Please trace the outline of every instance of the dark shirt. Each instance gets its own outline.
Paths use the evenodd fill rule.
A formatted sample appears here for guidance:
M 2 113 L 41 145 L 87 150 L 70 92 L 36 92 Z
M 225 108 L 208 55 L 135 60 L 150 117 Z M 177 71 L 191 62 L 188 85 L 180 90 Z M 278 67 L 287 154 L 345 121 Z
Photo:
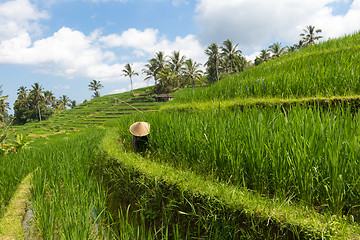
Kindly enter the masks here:
M 132 141 L 132 145 L 135 152 L 144 152 L 150 148 L 150 144 L 149 140 L 147 136 L 140 137 L 136 136 L 133 135 Z

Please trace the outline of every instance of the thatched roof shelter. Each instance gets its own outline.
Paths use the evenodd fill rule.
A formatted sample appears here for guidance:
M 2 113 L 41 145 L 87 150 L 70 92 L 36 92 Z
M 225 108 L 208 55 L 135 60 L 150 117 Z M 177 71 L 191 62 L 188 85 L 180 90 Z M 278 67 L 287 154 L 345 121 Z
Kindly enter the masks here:
M 172 100 L 173 100 L 173 96 L 172 96 L 168 94 L 162 94 L 158 95 L 155 97 L 157 102 L 166 102 Z

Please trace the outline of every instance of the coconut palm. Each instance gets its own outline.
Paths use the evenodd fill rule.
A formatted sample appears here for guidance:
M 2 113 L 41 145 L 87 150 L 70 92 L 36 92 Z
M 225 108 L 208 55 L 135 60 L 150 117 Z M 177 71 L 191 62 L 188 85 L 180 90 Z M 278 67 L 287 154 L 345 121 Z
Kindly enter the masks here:
M 31 89 L 30 94 L 35 101 L 36 103 L 36 107 L 38 110 L 39 121 L 41 122 L 42 121 L 41 117 L 41 113 L 40 106 L 42 102 L 44 99 L 43 93 L 43 89 L 41 85 L 38 84 L 40 83 L 34 83 L 34 85 L 32 85 L 32 91 Z
M 45 91 L 44 94 L 44 98 L 46 106 L 47 105 L 52 105 L 50 106 L 54 107 L 54 104 L 56 99 L 53 93 L 54 92 L 49 91 Z
M 260 55 L 256 57 L 255 61 L 254 62 L 255 66 L 257 66 L 261 64 L 262 63 L 269 61 L 271 59 L 269 50 L 268 49 L 264 49 L 260 51 Z
M 279 42 L 275 43 L 274 43 L 270 46 L 269 47 L 269 51 L 274 55 L 271 55 L 275 58 L 279 57 L 285 53 L 286 52 L 286 48 L 281 46 L 281 43 Z
M 28 89 L 26 87 L 22 86 L 20 87 L 19 87 L 17 91 L 18 99 L 21 100 L 27 99 L 28 95 L 27 97 L 28 93 Z
M 294 52 L 298 50 L 296 46 L 297 45 L 292 45 L 294 46 L 288 46 L 286 49 L 287 52 L 289 53 Z
M 233 43 L 228 39 L 223 42 L 223 46 L 221 48 L 223 58 L 224 56 L 225 62 L 225 66 L 226 72 L 234 72 L 237 59 L 238 56 L 241 55 L 241 51 L 237 49 L 238 45 L 239 44 L 233 45 Z
M 303 41 L 306 45 L 310 45 L 315 44 L 315 40 L 316 41 L 323 37 L 321 36 L 316 34 L 323 32 L 322 31 L 321 29 L 315 29 L 315 26 L 308 25 L 307 28 L 303 30 L 305 32 L 300 34 L 300 37 L 301 35 Z
M 304 47 L 306 46 L 306 45 L 303 40 L 301 40 L 297 43 L 299 44 L 294 44 L 294 47 L 298 50 L 299 50 Z
M 263 49 L 262 51 L 261 49 L 260 55 L 259 57 L 265 62 L 269 61 L 270 59 L 270 53 L 268 49 Z
M 70 108 L 72 109 L 76 107 L 77 105 L 77 104 L 76 100 L 72 100 L 70 104 L 71 104 Z
M 126 64 L 123 70 L 124 74 L 122 75 L 127 76 L 130 78 L 131 87 L 132 95 L 135 96 L 134 92 L 133 91 L 133 83 L 132 78 L 134 75 L 138 75 L 138 73 L 134 72 L 130 64 L 128 64 L 130 63 Z
M 214 74 L 210 75 L 209 77 L 215 81 L 219 81 L 219 70 L 221 62 L 221 55 L 219 50 L 219 46 L 215 43 L 211 43 L 207 49 L 205 50 L 205 54 L 209 55 L 208 60 L 205 64 L 206 67 L 207 65 L 208 70 L 211 69 L 212 69 Z
M 9 104 L 8 102 L 4 102 L 6 101 L 4 100 L 8 98 L 8 96 L 1 96 L 0 99 L 0 118 L 2 122 L 4 122 L 7 114 L 7 110 L 10 109 Z M 3 91 L 0 91 L 0 96 L 2 92 Z
M 202 64 L 199 64 L 195 62 L 192 61 L 192 59 L 189 59 L 185 61 L 185 67 L 183 68 L 183 72 L 185 79 L 190 80 L 191 80 L 192 84 L 192 89 L 194 89 L 195 85 L 195 80 L 200 81 L 203 71 L 197 68 Z
M 156 85 L 157 85 L 157 81 L 156 74 L 157 76 L 158 67 L 154 58 L 151 59 L 147 61 L 149 62 L 144 66 L 147 67 L 142 70 L 144 74 L 146 74 L 147 77 L 144 80 L 148 82 L 151 78 L 154 78 L 155 84 Z
M 66 110 L 66 107 L 71 107 L 71 103 L 70 103 L 71 101 L 69 97 L 65 95 L 64 95 L 60 97 L 59 100 L 60 106 L 62 110 Z
M 163 69 L 162 70 L 157 76 L 157 77 L 159 80 L 159 89 L 161 89 L 160 92 L 166 92 L 168 93 L 174 90 L 177 86 L 176 80 L 178 76 L 168 67 Z
M 171 71 L 178 75 L 179 75 L 183 65 L 184 65 L 185 61 L 186 61 L 186 57 L 180 55 L 180 51 L 173 51 L 171 56 L 168 57 L 170 58 L 169 63 L 168 61 Z
M 94 98 L 100 97 L 100 95 L 98 91 L 99 90 L 102 88 L 103 88 L 103 86 L 100 81 L 94 80 L 92 80 L 88 86 L 89 88 L 89 90 L 94 91 L 93 99 Z
M 155 64 L 157 67 L 157 72 L 159 72 L 163 70 L 166 66 L 167 62 L 166 57 L 164 54 L 164 52 L 160 51 L 155 54 L 155 58 L 153 58 L 155 62 Z

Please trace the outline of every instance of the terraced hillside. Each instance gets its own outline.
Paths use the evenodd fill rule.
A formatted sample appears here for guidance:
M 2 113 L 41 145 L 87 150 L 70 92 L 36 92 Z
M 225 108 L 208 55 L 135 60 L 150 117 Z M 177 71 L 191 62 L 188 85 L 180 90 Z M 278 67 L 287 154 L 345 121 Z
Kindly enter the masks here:
M 234 208 L 240 211 L 249 211 L 250 219 L 263 214 L 269 207 L 273 211 L 264 217 L 273 220 L 278 224 L 292 227 L 290 236 L 285 232 L 274 233 L 259 223 L 261 229 L 274 238 L 284 235 L 284 238 L 346 238 L 355 239 L 359 237 L 360 205 L 359 158 L 360 115 L 359 110 L 360 79 L 359 50 L 360 32 L 309 47 L 276 59 L 241 73 L 225 76 L 218 82 L 207 88 L 200 88 L 194 91 L 188 89 L 174 93 L 174 101 L 160 108 L 161 114 L 148 114 L 146 119 L 152 126 L 152 146 L 156 151 L 147 156 L 155 161 L 161 161 L 179 169 L 189 169 L 199 175 L 242 190 L 249 189 L 276 201 L 291 202 L 296 206 L 302 206 L 312 210 L 318 213 L 313 219 L 325 218 L 315 224 L 295 210 L 284 213 L 285 208 L 261 204 L 257 210 L 251 207 L 257 203 L 250 202 L 245 208 Z M 128 122 L 138 121 L 137 116 L 125 116 L 112 123 L 119 128 L 120 139 L 124 139 L 125 148 L 130 149 L 130 139 L 126 137 L 126 126 Z M 329 224 L 335 219 L 343 227 L 342 221 L 350 221 L 349 229 L 356 229 L 346 233 L 339 229 L 329 229 Z M 226 206 L 231 200 L 220 195 L 212 196 Z M 203 190 L 205 195 L 212 194 L 211 190 Z M 239 205 L 243 206 L 247 204 L 240 200 Z
M 12 127 L 13 131 L 38 135 L 34 143 L 48 142 L 0 160 L 0 209 L 4 212 L 11 211 L 11 196 L 31 179 L 31 209 L 34 214 L 32 228 L 33 239 L 287 239 L 360 239 L 360 163 L 360 115 L 359 111 L 360 87 L 359 33 L 309 47 L 263 64 L 238 74 L 224 76 L 219 82 L 205 88 L 185 89 L 174 94 L 174 101 L 160 105 L 153 102 L 148 89 L 138 89 L 136 99 L 128 93 L 106 96 L 81 104 L 77 108 L 65 111 L 44 122 Z M 151 126 L 150 139 L 151 147 L 147 152 L 133 153 L 129 125 L 136 121 L 148 121 Z M 3 214 L 0 223 L 0 235 L 8 227 L 7 214 Z
M 47 138 L 55 134 L 64 133 L 70 133 L 85 128 L 100 126 L 102 126 L 104 122 L 110 119 L 115 119 L 122 115 L 132 114 L 137 112 L 141 113 L 157 111 L 162 103 L 155 102 L 155 95 L 152 94 L 152 87 L 147 88 L 138 89 L 134 90 L 135 96 L 128 92 L 117 94 L 107 95 L 100 98 L 93 99 L 80 104 L 73 109 L 70 109 L 55 113 L 50 119 L 40 122 L 28 123 L 22 126 L 12 126 L 10 129 L 10 135 L 27 134 L 31 137 L 48 139 Z

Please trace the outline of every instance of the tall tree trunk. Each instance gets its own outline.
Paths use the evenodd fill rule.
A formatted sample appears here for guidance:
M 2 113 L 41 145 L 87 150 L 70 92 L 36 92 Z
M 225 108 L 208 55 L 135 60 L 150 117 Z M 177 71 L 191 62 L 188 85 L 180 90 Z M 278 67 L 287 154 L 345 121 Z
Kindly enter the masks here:
M 132 95 L 135 96 L 134 92 L 133 91 L 133 86 L 132 77 L 130 75 L 131 87 Z
M 39 119 L 40 123 L 42 121 L 41 117 L 40 106 L 38 103 L 38 107 Z

